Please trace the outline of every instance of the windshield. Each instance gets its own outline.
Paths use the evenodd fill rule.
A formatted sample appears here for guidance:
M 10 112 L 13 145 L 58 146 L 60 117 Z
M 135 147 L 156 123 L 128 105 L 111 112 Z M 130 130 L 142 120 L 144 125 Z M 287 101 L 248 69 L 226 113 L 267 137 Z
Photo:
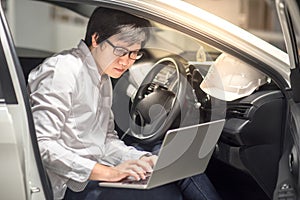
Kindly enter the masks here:
M 220 1 L 202 0 L 185 0 L 188 2 L 212 13 L 244 29 L 270 43 L 284 51 L 286 51 L 283 36 L 278 17 L 276 12 L 275 5 L 275 1 L 269 0 L 246 0 L 224 0 Z
M 299 16 L 300 18 L 299 6 L 300 2 L 298 1 L 288 1 L 286 2 L 289 10 L 289 13 L 291 17 L 291 24 L 289 28 L 291 32 L 292 31 L 293 31 L 293 35 L 290 36 L 290 42 L 291 43 L 287 42 L 287 45 L 289 45 L 293 48 L 290 49 L 290 54 L 294 56 L 292 59 L 295 61 L 293 62 L 291 68 L 295 68 L 295 67 L 299 66 L 299 54 L 300 56 L 299 48 L 300 42 L 299 35 L 300 31 Z
M 21 1 L 17 3 L 13 1 L 1 1 L 7 16 L 15 42 L 18 47 L 23 47 L 53 52 L 56 52 L 73 47 L 73 43 L 78 43 L 78 38 L 82 38 L 85 33 L 85 29 L 88 18 L 64 8 L 44 3 L 33 1 Z M 263 1 L 251 0 L 246 1 L 242 0 L 224 0 L 220 1 L 202 0 L 185 0 L 188 2 L 212 13 L 246 30 L 285 51 L 285 46 L 279 22 L 274 5 L 274 1 L 268 0 Z M 178 46 L 178 38 L 174 37 L 166 37 L 170 42 Z M 22 14 L 26 12 L 26 17 Z M 67 41 L 65 35 L 68 34 Z M 38 30 L 39 34 L 35 34 Z

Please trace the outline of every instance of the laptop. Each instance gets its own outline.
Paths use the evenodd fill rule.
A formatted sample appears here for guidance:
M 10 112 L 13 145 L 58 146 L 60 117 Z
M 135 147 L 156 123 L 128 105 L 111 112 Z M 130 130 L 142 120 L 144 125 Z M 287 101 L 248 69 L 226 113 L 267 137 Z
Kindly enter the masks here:
M 218 120 L 175 129 L 168 130 L 165 136 L 159 152 L 157 161 L 153 169 L 153 172 L 144 180 L 139 181 L 135 180 L 125 179 L 118 182 L 101 182 L 98 184 L 102 187 L 130 188 L 133 189 L 149 189 L 179 180 L 184 178 L 203 173 L 205 171 L 221 133 L 225 122 L 223 118 L 222 120 Z

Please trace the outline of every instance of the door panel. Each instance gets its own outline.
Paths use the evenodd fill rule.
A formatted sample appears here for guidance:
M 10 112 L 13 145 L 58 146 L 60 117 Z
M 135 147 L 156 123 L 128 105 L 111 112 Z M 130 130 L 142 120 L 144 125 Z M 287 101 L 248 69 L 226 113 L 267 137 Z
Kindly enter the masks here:
M 300 74 L 299 51 L 298 44 L 299 46 L 299 34 L 300 29 L 299 16 L 300 18 L 299 6 L 295 0 L 276 0 L 276 7 L 282 29 L 283 29 L 284 37 L 290 60 L 290 72 L 291 90 L 287 90 L 287 95 L 289 111 L 286 131 L 285 136 L 283 139 L 283 147 L 281 159 L 279 165 L 279 169 L 276 189 L 274 193 L 273 199 L 299 199 L 300 184 L 299 179 L 299 152 L 300 146 L 299 142 L 300 134 Z
M 0 156 L 1 168 L 0 172 L 1 198 L 6 199 L 26 199 L 25 189 L 24 184 L 24 178 L 22 168 L 20 161 L 20 157 L 15 136 L 15 132 L 12 119 L 5 104 L 1 102 L 0 107 L 0 126 L 1 130 L 0 139 Z
M 0 161 L 1 165 L 0 176 L 0 189 L 1 199 L 36 200 L 46 199 L 48 200 L 53 199 L 52 191 L 42 164 L 36 138 L 29 100 L 23 73 L 16 53 L 15 48 L 2 8 L 0 6 L 0 94 Z

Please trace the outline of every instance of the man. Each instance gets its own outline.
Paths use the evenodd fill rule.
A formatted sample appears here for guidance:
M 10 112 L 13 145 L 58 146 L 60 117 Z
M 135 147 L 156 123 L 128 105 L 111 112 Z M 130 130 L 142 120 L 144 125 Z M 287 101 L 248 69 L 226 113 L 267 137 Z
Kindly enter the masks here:
M 139 151 L 132 147 L 126 146 L 118 137 L 114 129 L 114 121 L 111 109 L 112 99 L 112 88 L 110 77 L 118 78 L 142 55 L 139 51 L 148 39 L 149 33 L 148 28 L 151 24 L 146 20 L 123 12 L 105 8 L 97 8 L 93 13 L 88 23 L 85 40 L 80 42 L 77 48 L 62 52 L 47 59 L 39 66 L 30 73 L 28 82 L 29 86 L 33 115 L 36 127 L 36 131 L 42 159 L 50 179 L 54 193 L 55 199 L 153 199 L 181 199 L 182 197 L 177 184 L 170 184 L 147 191 L 101 188 L 97 185 L 98 181 L 118 181 L 131 176 L 137 180 L 144 179 L 147 172 L 151 172 L 152 168 L 156 161 L 156 156 L 144 151 Z

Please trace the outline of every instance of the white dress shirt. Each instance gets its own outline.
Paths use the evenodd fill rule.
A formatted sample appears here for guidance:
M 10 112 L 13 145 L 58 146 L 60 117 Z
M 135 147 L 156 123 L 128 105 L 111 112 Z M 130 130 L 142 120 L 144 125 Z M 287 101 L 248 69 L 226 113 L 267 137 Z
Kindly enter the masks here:
M 132 147 L 128 147 L 118 138 L 117 134 L 114 130 L 114 121 L 111 108 L 112 102 L 112 87 L 110 78 L 106 75 L 100 75 L 94 60 L 88 48 L 82 40 L 76 48 L 62 52 L 47 59 L 30 73 L 28 81 L 33 115 L 41 156 L 51 182 L 55 199 L 62 199 L 67 187 L 75 190 L 81 191 L 86 185 L 92 169 L 97 162 L 103 164 L 112 166 L 129 159 L 137 159 L 146 154 L 147 152 L 139 151 Z

